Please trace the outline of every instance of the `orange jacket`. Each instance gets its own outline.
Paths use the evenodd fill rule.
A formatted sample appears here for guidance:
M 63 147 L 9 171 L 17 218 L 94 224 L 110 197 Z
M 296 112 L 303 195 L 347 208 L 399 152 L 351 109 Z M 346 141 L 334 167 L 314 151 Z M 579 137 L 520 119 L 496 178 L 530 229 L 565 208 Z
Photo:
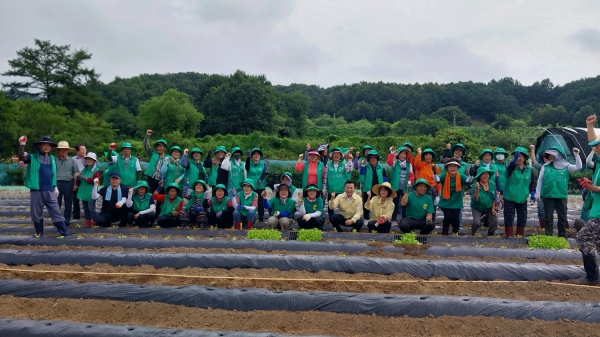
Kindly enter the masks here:
M 438 176 L 441 172 L 440 168 L 433 163 L 428 164 L 421 160 L 421 153 L 417 153 L 414 162 L 413 166 L 415 169 L 415 176 L 417 180 L 422 178 L 426 180 L 430 186 L 435 186 L 439 194 L 441 192 L 441 188 L 440 184 L 435 182 L 433 178 L 433 173 L 434 175 L 433 169 L 435 169 Z

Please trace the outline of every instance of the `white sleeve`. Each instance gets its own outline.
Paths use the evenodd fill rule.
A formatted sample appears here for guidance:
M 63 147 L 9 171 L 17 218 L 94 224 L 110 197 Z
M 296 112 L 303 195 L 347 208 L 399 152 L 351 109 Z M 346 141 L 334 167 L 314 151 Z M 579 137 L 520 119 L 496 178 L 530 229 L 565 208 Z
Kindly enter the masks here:
M 133 204 L 132 197 L 133 196 L 128 194 L 127 200 L 125 204 L 127 206 L 125 207 L 131 208 Z
M 136 172 L 138 172 L 142 170 L 141 166 L 140 165 L 140 161 L 138 158 L 136 161 Z
M 301 217 L 306 214 L 306 209 L 305 211 L 304 203 L 300 206 L 299 204 L 298 210 L 297 208 L 298 212 L 298 213 Z
M 310 213 L 311 218 L 316 218 L 320 216 L 321 216 L 321 211 L 315 211 L 314 213 Z
M 433 178 L 436 183 L 439 183 L 440 181 L 440 179 L 438 175 L 436 173 L 435 175 L 434 173 Z
M 543 183 L 544 178 L 545 166 L 542 166 L 542 168 L 540 170 L 539 176 L 537 181 L 536 190 L 536 196 L 539 197 L 541 196 L 541 190 Z
M 226 171 L 230 171 L 231 169 L 231 165 L 230 158 L 227 158 L 226 156 L 222 162 L 220 168 Z
M 155 204 L 151 204 L 153 205 L 149 205 L 149 208 L 145 210 L 138 212 L 141 214 L 154 214 L 156 212 L 156 208 Z
M 467 183 L 471 183 L 473 181 L 474 177 L 472 176 L 468 176 L 466 180 Z
M 582 166 L 582 163 L 580 155 L 576 155 L 575 158 L 575 165 L 571 164 L 569 164 L 568 168 L 568 172 L 572 172 L 581 170 Z
M 96 200 L 101 196 L 98 193 L 98 187 L 95 183 L 92 190 L 92 196 L 91 194 L 92 199 Z
M 595 164 L 593 160 L 594 158 L 595 152 L 592 150 L 586 159 L 586 164 L 588 168 L 593 169 L 595 166 Z

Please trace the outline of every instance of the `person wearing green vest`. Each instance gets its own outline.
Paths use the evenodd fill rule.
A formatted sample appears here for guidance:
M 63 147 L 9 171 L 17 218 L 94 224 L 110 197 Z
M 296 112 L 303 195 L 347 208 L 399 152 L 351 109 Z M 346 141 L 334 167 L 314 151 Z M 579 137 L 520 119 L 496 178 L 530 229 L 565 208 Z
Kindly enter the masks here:
M 392 200 L 397 196 L 389 182 L 384 182 L 384 183 L 373 186 L 372 191 L 368 191 L 368 199 L 364 206 L 366 209 L 370 210 L 370 218 L 367 224 L 369 232 L 385 233 L 389 233 L 391 228 L 391 224 L 390 220 L 392 216 L 393 212 L 396 207 Z M 372 198 L 372 194 L 377 195 Z
M 532 201 L 535 201 L 535 194 L 536 178 L 532 168 L 527 165 L 528 154 L 526 149 L 522 147 L 517 147 L 512 160 L 507 166 L 507 180 L 504 192 L 504 216 L 505 234 L 507 238 L 513 236 L 513 225 L 515 214 L 517 215 L 517 235 L 523 236 L 527 218 L 527 200 L 529 196 Z
M 435 228 L 433 217 L 435 210 L 434 202 L 430 195 L 426 194 L 426 193 L 430 186 L 426 179 L 421 178 L 416 181 L 415 182 L 413 191 L 404 194 L 401 200 L 401 204 L 406 210 L 406 216 L 401 221 L 399 227 L 402 233 L 409 233 L 415 230 L 419 230 L 421 235 L 426 235 L 432 232 Z
M 206 210 L 209 208 L 208 201 L 206 197 L 206 183 L 202 180 L 197 180 L 190 191 L 186 182 L 182 194 L 184 198 L 188 200 L 183 210 L 179 214 L 180 220 L 183 227 L 188 227 L 191 223 L 193 227 L 206 228 L 208 227 L 208 219 Z
M 553 223 L 554 211 L 556 210 L 558 217 L 558 236 L 563 238 L 566 234 L 567 208 L 569 172 L 581 170 L 582 166 L 582 161 L 579 155 L 580 150 L 576 148 L 572 148 L 575 159 L 575 165 L 571 164 L 565 159 L 566 155 L 562 147 L 557 145 L 545 151 L 544 154 L 548 156 L 549 162 L 544 165 L 540 171 L 536 191 L 536 196 L 540 196 L 544 198 L 545 227 L 545 233 L 548 237 L 553 235 Z
M 596 255 L 600 246 L 600 182 L 599 175 L 595 174 L 592 181 L 584 177 L 582 184 L 587 191 L 591 194 L 592 204 L 589 213 L 589 219 L 577 234 L 577 244 L 582 254 L 583 265 L 586 275 L 576 281 L 576 283 L 586 285 L 591 285 L 600 283 L 600 271 L 597 262 Z
M 495 206 L 495 202 L 497 201 L 496 188 L 496 184 L 490 180 L 490 175 L 495 173 L 485 166 L 481 166 L 477 171 L 477 175 L 475 177 L 476 183 L 471 188 L 471 202 L 470 204 L 473 218 L 471 230 L 471 234 L 475 236 L 481 224 L 481 219 L 484 214 L 487 216 L 488 222 L 488 236 L 494 236 L 498 225 L 498 215 Z
M 209 151 L 207 157 L 204 162 L 204 166 L 208 171 L 209 176 L 208 179 L 207 184 L 212 188 L 219 184 L 226 185 L 228 184 L 229 176 L 229 172 L 222 168 L 222 164 L 226 156 L 227 152 L 225 146 L 217 146 L 214 152 L 214 156 L 212 151 Z
M 269 185 L 272 191 L 276 191 L 281 183 L 289 186 L 291 198 L 297 202 L 299 202 L 302 198 L 300 191 L 297 187 L 293 185 L 293 178 L 292 173 L 288 172 L 284 172 L 281 176 L 277 173 L 273 174 L 273 176 Z M 280 183 L 276 183 L 274 182 L 279 181 Z
M 535 145 L 531 144 L 529 148 L 530 150 L 530 156 L 532 168 L 536 168 L 538 175 L 544 164 L 548 162 L 548 156 L 542 156 L 543 163 L 541 163 L 536 160 L 536 154 Z M 545 229 L 545 219 L 544 206 L 543 197 L 540 197 L 536 200 L 534 199 L 531 201 L 537 203 L 537 212 L 540 228 Z M 532 193 L 532 197 L 535 198 L 535 193 Z M 568 220 L 567 222 L 567 229 L 568 227 Z M 534 188 L 535 190 L 535 185 Z
M 110 164 L 116 163 L 115 171 L 119 172 L 121 179 L 121 184 L 129 188 L 134 188 L 137 184 L 137 172 L 141 171 L 140 161 L 135 157 L 131 156 L 131 154 L 133 147 L 130 142 L 123 142 L 121 145 L 121 155 L 113 156 L 107 156 L 108 162 Z M 116 146 L 113 142 L 111 145 L 111 150 L 113 150 L 113 145 Z
M 368 209 L 364 208 L 364 205 L 368 198 L 367 193 L 371 191 L 372 187 L 387 181 L 386 171 L 380 161 L 380 156 L 376 150 L 370 150 L 366 157 L 366 159 L 361 162 L 359 173 L 359 181 L 362 186 L 363 213 L 365 219 L 369 219 L 370 213 Z
M 390 175 L 390 183 L 392 187 L 396 192 L 396 196 L 393 201 L 395 206 L 391 219 L 392 226 L 396 224 L 396 219 L 400 211 L 403 217 L 405 217 L 405 212 L 400 202 L 403 195 L 409 191 L 414 180 L 413 166 L 409 159 L 411 155 L 409 150 L 406 146 L 401 146 L 395 151 L 391 146 L 386 162 L 392 169 Z
M 497 189 L 501 196 L 506 184 L 506 163 L 505 159 L 508 154 L 504 148 L 495 148 L 494 154 L 495 156 L 494 164 L 495 162 L 498 173 L 498 182 Z
M 233 225 L 233 213 L 235 209 L 231 200 L 227 195 L 227 190 L 226 186 L 222 184 L 218 184 L 213 189 L 213 197 L 207 202 L 210 209 L 208 213 L 208 220 L 210 225 L 216 225 L 217 228 L 231 228 Z
M 43 236 L 43 208 L 45 206 L 52 219 L 54 225 L 62 236 L 66 236 L 70 235 L 67 230 L 64 217 L 61 213 L 58 205 L 56 188 L 57 184 L 56 173 L 56 164 L 54 156 L 50 152 L 53 147 L 57 147 L 57 144 L 52 142 L 50 136 L 42 136 L 40 141 L 33 143 L 37 148 L 30 154 L 25 155 L 24 147 L 27 141 L 27 136 L 21 136 L 18 141 L 20 145 L 18 151 L 18 156 L 19 160 L 27 164 L 25 186 L 30 189 L 30 212 L 31 216 L 37 236 Z
M 221 165 L 222 169 L 229 172 L 229 177 L 227 186 L 229 190 L 229 194 L 230 198 L 232 198 L 243 191 L 242 184 L 247 178 L 247 172 L 245 167 L 245 163 L 241 159 L 243 152 L 240 147 L 232 147 L 231 155 L 227 154 Z
M 146 181 L 140 180 L 133 189 L 129 189 L 128 197 L 125 205 L 128 207 L 129 211 L 127 215 L 128 224 L 133 226 L 144 227 L 150 227 L 154 222 L 156 218 L 156 205 L 151 193 L 149 193 L 149 187 Z
M 196 182 L 200 180 L 206 181 L 208 177 L 207 176 L 206 171 L 203 165 L 204 164 L 201 158 L 203 154 L 202 150 L 198 147 L 194 147 L 189 153 L 190 159 L 185 149 L 183 155 L 179 162 L 182 167 L 185 168 L 185 173 L 184 178 L 188 186 L 195 186 Z
M 318 196 L 318 187 L 314 185 L 310 185 L 303 191 L 306 196 L 298 203 L 298 215 L 299 213 L 298 226 L 302 229 L 312 229 L 316 228 L 322 231 L 324 223 L 324 203 L 322 198 Z
M 499 178 L 498 167 L 492 160 L 493 153 L 491 149 L 487 148 L 484 148 L 481 153 L 478 160 L 469 168 L 477 172 L 480 167 L 484 167 L 491 171 L 490 179 L 494 182 L 497 187 L 500 183 Z
M 178 184 L 174 183 L 166 186 L 166 194 L 160 194 L 160 188 L 155 191 L 152 196 L 155 201 L 162 203 L 160 212 L 157 221 L 158 226 L 165 228 L 176 227 L 180 226 L 181 223 L 179 218 L 179 214 L 183 209 L 183 199 L 177 196 L 180 192 Z
M 303 189 L 310 185 L 315 185 L 319 190 L 319 196 L 321 195 L 323 187 L 323 183 L 325 172 L 325 167 L 322 161 L 320 161 L 320 154 L 316 149 L 312 149 L 307 152 L 308 156 L 308 161 L 303 160 L 304 156 L 303 154 L 300 154 L 296 163 L 295 168 L 296 172 L 302 172 L 302 187 Z
M 464 174 L 459 173 L 460 163 L 454 158 L 448 158 L 445 164 L 445 172 L 438 176 L 433 176 L 436 181 L 441 183 L 441 187 L 442 193 L 438 205 L 444 214 L 442 233 L 442 235 L 449 235 L 449 227 L 452 226 L 453 234 L 458 234 L 463 206 L 463 197 L 464 195 L 463 186 L 470 183 L 473 179 L 473 176 L 467 176 Z
M 270 199 L 266 208 L 268 208 L 270 212 L 270 216 L 268 220 L 268 229 L 275 229 L 288 230 L 293 220 L 293 216 L 295 211 L 295 201 L 290 196 L 289 186 L 284 184 L 280 184 L 276 192 L 276 196 Z
M 166 141 L 164 139 L 160 139 L 153 144 L 154 148 L 150 147 L 149 142 L 149 137 L 153 134 L 153 130 L 147 130 L 143 142 L 147 153 L 150 157 L 146 171 L 143 173 L 148 177 L 147 181 L 150 188 L 150 192 L 153 193 L 159 186 L 159 182 L 164 179 L 163 175 L 161 172 L 164 162 L 168 157 L 166 150 L 168 146 Z M 160 205 L 157 205 L 157 213 L 160 213 Z
M 180 163 L 180 159 L 182 152 L 181 148 L 178 146 L 172 146 L 169 152 L 169 157 L 163 162 L 163 166 L 161 170 L 161 174 L 165 177 L 164 180 L 165 185 L 177 184 L 179 187 L 179 191 L 181 191 L 184 183 L 185 169 Z
M 235 197 L 233 205 L 236 208 L 233 214 L 234 221 L 236 229 L 243 229 L 243 223 L 246 222 L 246 230 L 252 230 L 256 215 L 258 204 L 258 194 L 254 190 L 255 188 L 253 179 L 245 179 L 242 183 L 242 193 L 238 193 Z
M 263 153 L 259 148 L 254 148 L 251 150 L 246 152 L 247 156 L 245 166 L 248 179 L 252 179 L 255 183 L 255 192 L 259 195 L 258 204 L 258 217 L 260 223 L 264 222 L 264 212 L 265 214 L 263 193 L 266 187 L 266 180 L 268 173 L 268 165 L 267 161 L 263 160 L 262 161 Z
M 458 172 L 465 175 L 469 172 L 466 171 L 468 165 L 466 159 L 467 150 L 466 146 L 461 143 L 457 143 L 451 146 L 448 143 L 447 149 L 443 151 L 441 158 L 443 163 L 449 159 L 453 158 L 460 163 L 460 168 L 459 166 Z
M 353 166 L 354 164 L 354 169 L 359 169 L 362 162 L 365 160 L 367 155 L 368 155 L 369 151 L 373 150 L 372 146 L 368 145 L 364 145 L 361 151 L 356 151 Z
M 410 142 L 405 142 L 405 143 L 401 145 L 406 148 L 408 152 L 407 154 L 407 158 L 408 162 L 412 165 L 414 165 L 414 161 L 415 159 L 412 154 L 414 151 L 415 150 L 413 144 Z
M 118 155 L 115 151 L 111 151 L 109 152 L 104 152 L 104 157 L 107 158 L 107 164 L 103 169 L 101 172 L 103 185 L 107 185 L 109 182 L 111 173 L 116 171 L 116 162 L 108 162 L 109 157 L 113 156 L 114 157 Z
M 80 183 L 77 193 L 77 199 L 81 200 L 83 206 L 85 218 L 85 223 L 86 227 L 92 227 L 96 226 L 98 217 L 96 210 L 96 199 L 92 197 L 92 192 L 95 185 L 94 181 L 100 178 L 100 172 L 96 166 L 97 159 L 96 154 L 92 152 L 88 152 L 84 157 L 85 165 L 84 169 L 80 172 L 76 174 L 76 178 Z
M 335 196 L 345 192 L 345 182 L 351 178 L 351 173 L 353 169 L 352 161 L 346 161 L 343 157 L 343 151 L 338 147 L 331 148 L 331 160 L 327 162 L 323 185 L 327 187 L 323 189 L 323 198 L 327 200 L 331 200 L 335 198 Z M 334 214 L 334 209 L 328 209 L 329 218 Z

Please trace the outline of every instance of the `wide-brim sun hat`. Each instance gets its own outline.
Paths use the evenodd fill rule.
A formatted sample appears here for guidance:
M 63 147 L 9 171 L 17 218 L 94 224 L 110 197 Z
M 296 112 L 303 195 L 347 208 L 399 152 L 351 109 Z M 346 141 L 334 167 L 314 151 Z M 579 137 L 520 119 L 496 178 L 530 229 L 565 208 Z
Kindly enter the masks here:
M 59 142 L 56 148 L 57 150 L 64 149 L 68 150 L 69 152 L 74 150 L 75 149 L 70 147 L 68 142 L 66 141 L 59 141 Z
M 33 143 L 33 145 L 39 145 L 45 143 L 47 143 L 51 145 L 51 147 L 57 147 L 57 144 L 51 141 L 51 137 L 47 136 L 42 136 L 39 141 Z
M 385 182 L 381 184 L 374 185 L 372 189 L 373 193 L 379 196 L 379 192 L 381 187 L 384 187 L 390 190 L 390 195 L 388 195 L 388 198 L 394 198 L 398 195 L 397 194 L 394 190 L 389 182 Z

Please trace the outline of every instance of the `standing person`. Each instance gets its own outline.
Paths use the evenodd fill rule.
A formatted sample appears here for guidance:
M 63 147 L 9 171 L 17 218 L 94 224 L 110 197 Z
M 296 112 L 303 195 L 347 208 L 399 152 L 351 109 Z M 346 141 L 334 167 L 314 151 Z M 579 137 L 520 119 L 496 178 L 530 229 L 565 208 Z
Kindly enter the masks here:
M 209 224 L 216 224 L 217 228 L 231 228 L 233 225 L 233 213 L 235 209 L 231 200 L 227 195 L 227 191 L 226 186 L 222 184 L 217 184 L 213 189 L 213 196 L 208 202 L 210 209 L 208 213 L 208 218 Z
M 83 170 L 76 174 L 76 179 L 80 184 L 77 193 L 77 199 L 81 200 L 83 205 L 86 227 L 93 227 L 97 225 L 98 216 L 96 210 L 96 198 L 92 198 L 93 189 L 97 187 L 95 183 L 100 177 L 100 172 L 96 165 L 97 159 L 96 154 L 90 151 L 85 157 L 85 166 Z
M 134 188 L 137 184 L 137 172 L 141 171 L 140 161 L 135 157 L 131 155 L 133 148 L 130 142 L 123 142 L 121 145 L 121 155 L 113 156 L 107 156 L 108 162 L 110 164 L 116 164 L 114 171 L 119 172 L 121 179 L 121 185 L 125 186 L 129 188 Z
M 367 155 L 368 155 L 369 151 L 373 150 L 373 148 L 369 145 L 364 145 L 360 152 L 356 151 L 354 159 L 354 169 L 358 169 L 360 168 L 360 164 L 365 160 Z
M 58 207 L 56 187 L 57 181 L 56 165 L 55 158 L 50 152 L 53 147 L 57 147 L 57 144 L 52 142 L 50 136 L 42 136 L 40 140 L 34 143 L 36 147 L 32 153 L 26 155 L 24 150 L 27 140 L 27 136 L 21 136 L 18 141 L 20 145 L 18 151 L 18 159 L 24 163 L 27 164 L 25 186 L 30 189 L 30 213 L 36 232 L 39 237 L 43 237 L 43 208 L 45 206 L 54 224 L 58 231 L 62 236 L 66 236 L 70 235 L 67 230 L 64 217 L 60 212 L 60 208 Z
M 435 201 L 437 200 L 441 190 L 440 184 L 434 180 L 434 175 L 439 175 L 441 172 L 440 168 L 433 162 L 435 155 L 434 151 L 432 149 L 428 148 L 422 151 L 418 148 L 414 163 L 415 171 L 416 171 L 415 176 L 416 180 L 423 179 L 427 181 L 428 187 L 425 193 L 430 196 L 434 203 L 434 209 L 432 217 L 432 222 L 435 223 L 437 203 Z
M 585 225 L 581 228 L 577 234 L 577 243 L 579 248 L 582 253 L 583 264 L 586 275 L 577 281 L 577 283 L 587 285 L 596 284 L 600 282 L 600 272 L 596 258 L 596 254 L 600 245 L 600 182 L 599 175 L 595 174 L 592 180 L 585 178 L 584 187 L 591 195 L 593 201 L 589 213 L 589 219 Z
M 400 212 L 404 218 L 405 213 L 400 201 L 403 195 L 409 191 L 414 180 L 413 166 L 409 160 L 410 155 L 410 150 L 404 146 L 400 146 L 395 153 L 393 147 L 390 147 L 390 153 L 387 158 L 386 162 L 392 169 L 390 175 L 390 180 L 392 188 L 396 191 L 396 196 L 393 201 L 395 206 L 392 216 L 389 220 L 392 221 L 392 225 L 395 225 L 398 213 Z
M 254 148 L 250 151 L 247 151 L 247 156 L 245 165 L 245 169 L 247 173 L 247 179 L 252 179 L 255 184 L 255 191 L 258 195 L 258 218 L 260 223 L 264 222 L 264 214 L 265 210 L 264 205 L 264 199 L 263 195 L 266 187 L 266 178 L 268 174 L 268 165 L 266 161 L 262 160 L 263 154 L 260 148 Z
M 68 156 L 68 152 L 75 150 L 69 147 L 68 141 L 60 141 L 57 146 L 58 156 L 55 160 L 56 166 L 56 174 L 58 194 L 57 201 L 60 210 L 63 198 L 65 207 L 63 215 L 65 219 L 66 226 L 69 226 L 72 212 L 73 199 L 77 189 L 76 179 L 74 179 L 79 170 L 77 164 L 73 158 Z
M 184 154 L 179 162 L 182 167 L 185 168 L 185 174 L 184 178 L 189 186 L 193 187 L 198 180 L 207 181 L 207 176 L 206 171 L 203 165 L 204 164 L 201 158 L 203 154 L 202 150 L 198 147 L 194 147 L 189 153 L 189 157 L 191 157 L 191 161 L 188 157 L 188 153 L 186 153 L 184 149 Z
M 250 231 L 253 227 L 258 205 L 259 196 L 255 191 L 254 181 L 251 179 L 247 179 L 242 182 L 242 193 L 237 193 L 235 200 L 236 200 L 235 205 L 236 210 L 233 213 L 234 222 L 237 229 L 243 229 L 243 223 L 246 222 L 246 229 Z
M 154 148 L 150 147 L 149 142 L 149 137 L 153 134 L 152 130 L 147 130 L 143 141 L 146 151 L 150 157 L 147 168 L 144 174 L 148 177 L 147 181 L 150 188 L 150 193 L 154 193 L 159 186 L 159 182 L 164 179 L 161 172 L 164 162 L 168 159 L 168 155 L 165 153 L 168 146 L 167 143 L 164 139 L 160 139 L 153 144 Z M 157 206 L 157 212 L 160 213 L 160 208 Z
M 322 198 L 318 196 L 318 187 L 314 185 L 309 185 L 303 192 L 306 196 L 299 201 L 298 212 L 300 217 L 298 220 L 298 226 L 302 229 L 312 229 L 316 228 L 322 231 L 324 223 L 324 203 Z
M 409 233 L 415 230 L 420 230 L 420 235 L 425 235 L 430 233 L 436 228 L 433 219 L 435 210 L 433 199 L 425 193 L 430 187 L 428 181 L 422 178 L 416 180 L 413 191 L 404 194 L 401 200 L 402 205 L 406 210 L 406 217 L 402 219 L 399 226 L 402 233 Z M 418 161 L 417 157 L 415 160 Z
M 334 199 L 338 195 L 344 192 L 345 188 L 344 187 L 346 181 L 351 179 L 352 165 L 351 161 L 346 162 L 342 156 L 342 150 L 338 147 L 334 147 L 331 151 L 331 160 L 327 163 L 326 167 L 324 183 L 325 188 L 323 190 L 323 198 L 329 200 Z M 334 209 L 328 209 L 328 214 L 330 218 L 334 213 Z
M 156 218 L 156 209 L 154 200 L 149 192 L 149 187 L 146 181 L 140 180 L 134 188 L 129 191 L 126 205 L 129 210 L 127 216 L 128 224 L 140 227 L 150 227 L 154 222 Z
M 473 176 L 467 176 L 459 172 L 460 164 L 455 158 L 449 158 L 445 164 L 445 172 L 438 176 L 433 177 L 441 183 L 442 192 L 442 196 L 439 200 L 438 206 L 441 208 L 444 214 L 443 227 L 442 235 L 449 235 L 449 227 L 452 226 L 453 234 L 458 234 L 463 206 L 463 200 L 464 194 L 462 186 L 472 181 Z
M 209 208 L 208 200 L 205 198 L 206 184 L 203 180 L 197 180 L 190 190 L 187 183 L 184 186 L 182 194 L 184 198 L 188 200 L 183 210 L 179 214 L 180 221 L 183 227 L 187 227 L 191 223 L 193 227 L 206 228 L 208 227 L 207 209 Z
M 128 209 L 126 205 L 129 189 L 124 186 L 120 185 L 120 176 L 118 172 L 114 172 L 110 174 L 110 184 L 106 185 L 98 191 L 98 180 L 94 180 L 94 187 L 92 191 L 92 198 L 96 200 L 100 197 L 103 198 L 101 210 L 98 216 L 97 225 L 101 227 L 110 227 L 115 222 L 119 222 L 119 227 L 125 227 L 127 224 L 127 217 Z
M 227 187 L 228 187 L 230 196 L 234 196 L 243 192 L 242 184 L 247 178 L 247 172 L 245 167 L 245 163 L 241 159 L 243 152 L 240 147 L 233 147 L 231 152 L 231 156 L 227 155 L 226 156 L 221 166 L 222 169 L 229 172 L 229 178 Z
M 504 148 L 495 148 L 494 154 L 496 159 L 494 160 L 498 174 L 498 181 L 497 190 L 501 196 L 506 184 L 506 163 L 505 159 L 508 154 Z
M 467 164 L 466 159 L 467 149 L 462 143 L 458 143 L 451 146 L 447 143 L 447 149 L 443 151 L 442 158 L 443 163 L 449 159 L 454 158 L 460 165 L 458 172 L 465 175 L 467 174 Z
M 290 196 L 289 186 L 284 184 L 280 184 L 276 192 L 276 196 L 270 199 L 268 203 L 268 208 L 270 212 L 270 216 L 268 220 L 268 228 L 273 229 L 288 230 L 292 222 L 295 211 L 295 201 Z
M 394 210 L 396 208 L 393 202 L 397 195 L 388 181 L 383 183 L 373 186 L 372 191 L 368 191 L 368 198 L 364 207 L 370 211 L 370 220 L 367 225 L 370 232 L 375 231 L 378 233 L 389 233 L 391 226 L 390 220 Z M 371 198 L 373 192 L 377 196 Z
M 361 164 L 359 174 L 359 180 L 362 185 L 362 199 L 365 204 L 368 197 L 367 194 L 375 185 L 380 184 L 387 181 L 386 172 L 384 168 L 380 163 L 380 157 L 376 150 L 370 150 L 365 159 Z M 369 218 L 370 213 L 369 210 L 363 207 L 363 212 L 365 219 Z
M 488 148 L 484 148 L 481 153 L 478 160 L 476 162 L 473 169 L 477 172 L 480 167 L 484 167 L 491 171 L 491 175 L 490 178 L 495 184 L 497 186 L 499 185 L 499 181 L 497 165 L 492 161 L 493 154 L 492 150 Z
M 80 143 L 75 146 L 76 155 L 72 157 L 76 163 L 78 168 L 78 172 L 80 172 L 84 169 L 85 165 L 85 157 L 87 150 L 83 143 Z M 80 219 L 80 214 L 81 210 L 80 205 L 80 201 L 77 197 L 73 197 L 73 209 L 72 207 L 73 214 L 73 219 Z M 77 182 L 77 183 L 79 187 L 79 182 Z
M 517 235 L 523 236 L 527 218 L 527 200 L 529 196 L 533 202 L 535 199 L 535 191 L 536 181 L 534 172 L 527 164 L 528 155 L 526 149 L 518 146 L 515 150 L 513 159 L 507 166 L 507 180 L 504 192 L 504 216 L 505 234 L 507 238 L 513 236 L 513 225 L 515 214 L 517 214 Z
M 336 197 L 329 200 L 328 207 L 331 209 L 339 208 L 339 213 L 330 217 L 330 221 L 337 232 L 342 232 L 342 226 L 347 227 L 351 227 L 353 231 L 360 231 L 363 226 L 363 206 L 361 197 L 355 193 L 355 182 L 349 179 L 345 184 L 345 193 L 337 195 Z
M 481 218 L 485 213 L 489 222 L 488 232 L 488 236 L 494 236 L 498 225 L 498 215 L 495 206 L 495 202 L 497 201 L 496 190 L 496 184 L 490 180 L 490 176 L 495 173 L 485 166 L 481 166 L 477 171 L 477 175 L 475 177 L 476 183 L 471 188 L 471 205 L 473 219 L 471 233 L 474 236 L 477 232 L 480 226 Z
M 414 159 L 415 159 L 412 154 L 414 151 L 414 147 L 412 143 L 410 142 L 405 142 L 405 143 L 401 145 L 406 148 L 408 152 L 407 153 L 407 158 L 408 162 L 412 165 L 414 165 Z
M 222 168 L 222 162 L 224 161 L 227 151 L 225 146 L 217 146 L 214 152 L 214 156 L 212 151 L 209 151 L 208 155 L 204 162 L 204 167 L 209 170 L 209 175 L 207 183 L 210 187 L 214 189 L 216 185 L 227 185 L 229 178 L 229 172 Z
M 180 159 L 182 152 L 181 148 L 178 146 L 172 146 L 169 152 L 168 158 L 163 162 L 163 166 L 161 169 L 161 174 L 166 178 L 164 183 L 167 187 L 173 183 L 179 185 L 179 191 L 181 191 L 184 183 L 185 169 L 180 163 Z
M 545 228 L 545 233 L 548 237 L 553 235 L 553 214 L 556 209 L 558 216 L 558 236 L 563 238 L 566 234 L 567 209 L 569 172 L 579 171 L 582 167 L 582 162 L 579 153 L 579 149 L 573 147 L 573 154 L 575 158 L 575 165 L 570 164 L 566 159 L 566 155 L 563 149 L 559 146 L 554 146 L 544 152 L 544 155 L 548 155 L 549 162 L 544 164 L 540 172 L 537 184 L 536 195 L 544 198 Z
M 535 193 L 532 193 L 532 197 L 530 198 L 532 202 L 537 202 L 537 212 L 540 228 L 545 229 L 545 219 L 544 206 L 543 197 L 538 197 L 536 201 L 535 197 Z M 548 156 L 542 156 L 543 163 L 539 163 L 536 159 L 536 152 L 535 145 L 531 144 L 529 148 L 530 148 L 530 156 L 533 168 L 537 169 L 538 174 L 545 163 L 548 162 Z M 567 223 L 567 229 L 568 227 L 568 221 Z M 534 189 L 535 191 L 535 186 Z
M 180 226 L 180 220 L 179 215 L 183 208 L 183 199 L 177 196 L 180 192 L 178 184 L 173 183 L 170 185 L 167 184 L 165 194 L 160 194 L 160 188 L 155 191 L 152 196 L 155 201 L 162 203 L 160 214 L 158 215 L 157 222 L 158 226 L 165 228 L 176 227 Z
M 308 161 L 302 160 L 304 156 L 303 153 L 299 155 L 295 168 L 297 172 L 302 172 L 302 188 L 305 189 L 309 185 L 315 185 L 319 190 L 319 196 L 323 188 L 323 181 L 325 174 L 325 167 L 322 161 L 319 160 L 320 157 L 319 152 L 313 149 L 308 151 Z

